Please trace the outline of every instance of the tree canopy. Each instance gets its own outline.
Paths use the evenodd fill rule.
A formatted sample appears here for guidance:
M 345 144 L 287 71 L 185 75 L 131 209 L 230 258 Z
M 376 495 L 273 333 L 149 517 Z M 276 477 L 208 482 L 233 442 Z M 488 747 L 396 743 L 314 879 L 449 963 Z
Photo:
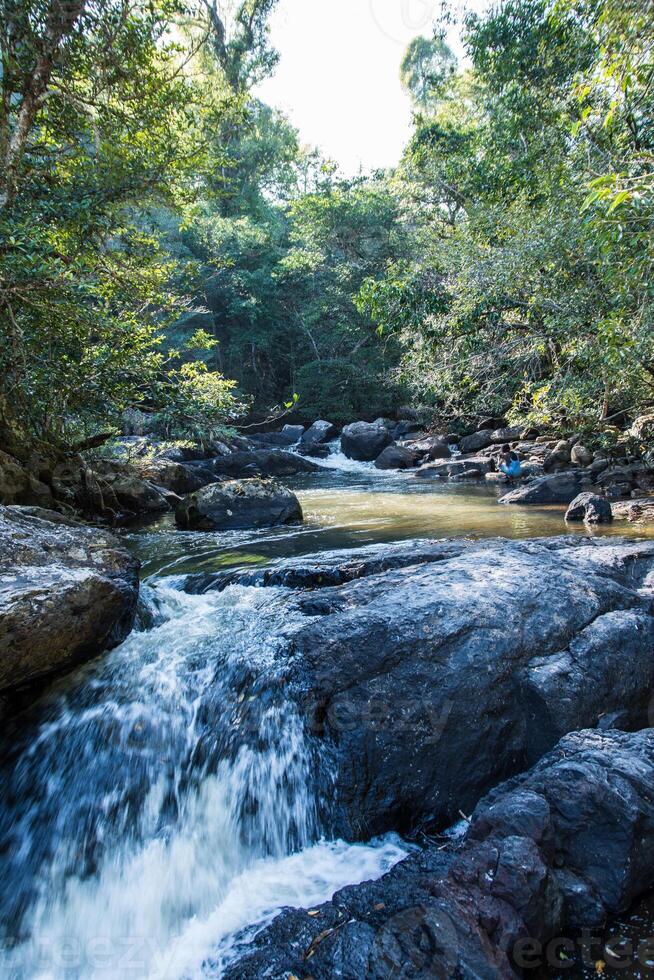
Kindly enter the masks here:
M 3 443 L 14 447 L 39 441 L 65 448 L 119 421 L 124 408 L 140 407 L 156 414 L 167 433 L 212 434 L 250 409 L 262 412 L 298 397 L 298 412 L 343 421 L 392 411 L 407 401 L 446 415 L 495 414 L 577 428 L 627 417 L 653 401 L 654 370 L 652 209 L 654 202 L 654 9 L 642 0 L 504 0 L 482 16 L 468 16 L 461 28 L 467 58 L 457 64 L 438 23 L 431 38 L 415 38 L 402 61 L 400 80 L 413 98 L 413 136 L 395 170 L 346 179 L 316 148 L 303 146 L 288 118 L 256 96 L 255 86 L 275 69 L 279 57 L 269 41 L 274 0 L 131 0 L 0 0 L 0 401 Z

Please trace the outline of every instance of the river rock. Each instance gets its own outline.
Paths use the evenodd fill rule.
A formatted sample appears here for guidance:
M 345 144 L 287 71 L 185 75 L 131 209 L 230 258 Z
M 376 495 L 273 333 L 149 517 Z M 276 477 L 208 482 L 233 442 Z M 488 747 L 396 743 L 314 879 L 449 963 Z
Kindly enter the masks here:
M 411 442 L 409 448 L 426 457 L 430 460 L 445 459 L 450 459 L 452 455 L 450 448 L 450 443 L 447 436 L 431 436 L 416 442 Z
M 592 478 L 596 478 L 601 473 L 608 469 L 610 464 L 608 459 L 602 456 L 595 454 L 592 462 L 588 468 L 590 474 Z
M 579 471 L 569 471 L 562 473 L 548 475 L 532 480 L 526 484 L 511 491 L 500 499 L 500 503 L 525 505 L 530 504 L 570 504 L 582 490 L 582 477 Z
M 494 440 L 493 437 L 495 429 L 482 429 L 481 430 L 460 440 L 460 449 L 463 454 L 470 454 L 486 448 L 492 445 Z
M 494 461 L 490 457 L 474 456 L 463 459 L 459 458 L 447 462 L 435 463 L 429 463 L 422 466 L 414 473 L 417 479 L 461 479 L 469 475 L 471 479 L 478 479 L 482 476 L 493 471 L 495 467 Z
M 419 458 L 418 453 L 409 448 L 396 445 L 390 445 L 385 448 L 375 461 L 375 468 L 382 470 L 410 469 L 416 466 Z
M 563 472 L 570 468 L 571 460 L 571 455 L 568 448 L 562 450 L 558 449 L 554 449 L 546 454 L 543 459 L 543 466 L 546 473 L 554 473 Z
M 439 541 L 425 540 L 416 541 L 407 546 L 406 542 L 372 545 L 288 559 L 279 559 L 265 567 L 238 569 L 189 575 L 184 590 L 191 594 L 203 594 L 210 591 L 220 591 L 233 584 L 244 586 L 271 587 L 311 590 L 340 585 L 381 572 L 422 564 L 443 561 L 461 554 L 468 548 L 479 547 L 475 542 L 447 539 Z
M 92 472 L 104 494 L 108 491 L 115 499 L 122 513 L 133 516 L 161 513 L 171 509 L 170 499 L 165 489 L 143 478 L 135 465 L 106 460 L 94 462 Z M 116 503 L 106 495 L 105 504 L 111 509 L 115 509 Z
M 426 818 L 442 825 L 469 809 L 495 783 L 518 771 L 557 741 L 561 725 L 596 724 L 611 711 L 627 711 L 631 724 L 647 724 L 646 701 L 654 679 L 650 599 L 636 590 L 654 568 L 654 542 L 629 544 L 568 538 L 526 542 L 484 542 L 442 561 L 375 574 L 307 596 L 305 610 L 312 618 L 292 639 L 289 688 L 301 702 L 313 729 L 330 745 L 340 832 L 358 838 L 415 825 Z M 560 705 L 566 694 L 564 677 L 575 670 L 594 678 L 582 693 L 583 681 L 571 680 L 569 709 Z M 645 653 L 634 660 L 639 642 Z
M 654 497 L 647 498 L 638 498 L 634 500 L 613 503 L 611 506 L 613 517 L 619 519 L 626 519 L 632 522 L 654 522 Z
M 41 510 L 28 511 L 18 507 L 1 507 L 0 515 L 0 690 L 12 689 L 66 670 L 120 643 L 132 629 L 138 596 L 138 564 L 110 533 L 71 522 L 60 515 Z
M 491 438 L 493 444 L 511 443 L 522 438 L 524 427 L 520 426 L 515 426 L 511 427 L 506 427 L 497 429 L 492 432 Z
M 220 484 L 215 483 L 185 497 L 176 510 L 176 522 L 179 527 L 188 530 L 219 530 L 269 527 L 299 522 L 303 519 L 301 507 L 296 495 L 274 480 L 253 479 L 249 481 L 232 481 Z
M 257 433 L 250 435 L 249 439 L 254 447 L 271 448 L 288 448 L 294 445 L 298 442 L 298 438 L 289 433 L 277 432 L 268 432 L 264 433 Z
M 199 465 L 203 467 L 209 465 L 212 472 L 218 477 L 243 478 L 257 477 L 262 478 L 292 476 L 301 473 L 310 473 L 318 471 L 320 467 L 311 461 L 293 453 L 270 449 L 261 449 L 253 451 L 237 451 L 214 459 Z
M 53 506 L 52 492 L 50 487 L 44 483 L 32 472 L 15 458 L 0 450 L 0 504 L 18 504 L 48 507 Z
M 314 980 L 406 977 L 442 978 L 473 977 L 489 980 L 508 980 L 547 962 L 544 948 L 550 939 L 578 929 L 602 926 L 607 915 L 624 911 L 654 882 L 654 805 L 650 794 L 654 773 L 654 732 L 629 733 L 584 731 L 566 736 L 534 769 L 499 786 L 478 804 L 461 844 L 434 843 L 410 855 L 380 879 L 341 889 L 331 901 L 311 910 L 285 909 L 245 947 L 239 961 L 226 971 L 225 980 L 258 980 L 262 977 L 307 976 L 309 971 Z
M 293 444 L 297 443 L 302 437 L 306 430 L 305 426 L 301 425 L 286 424 L 282 429 L 282 434 L 293 438 L 294 442 Z
M 323 420 L 318 420 L 311 425 L 302 435 L 299 441 L 299 449 L 304 450 L 317 445 L 322 445 L 336 438 L 338 434 L 338 429 L 333 423 Z
M 654 492 L 654 470 L 643 467 L 643 469 L 638 471 L 634 475 L 634 479 L 635 487 L 639 490 L 648 493 Z
M 593 452 L 580 443 L 576 443 L 572 448 L 570 457 L 573 464 L 583 467 L 589 467 L 593 461 Z
M 135 465 L 141 478 L 158 487 L 163 487 L 178 495 L 190 493 L 216 480 L 210 469 L 206 468 L 188 466 L 167 458 L 160 457 L 150 461 Z
M 380 455 L 383 450 L 393 442 L 392 436 L 387 427 L 382 424 L 362 422 L 356 422 L 344 428 L 341 435 L 341 450 L 349 458 L 360 461 L 373 461 Z
M 610 523 L 613 518 L 610 502 L 605 498 L 589 492 L 585 492 L 578 495 L 571 503 L 565 516 L 567 522 L 583 521 L 588 524 Z
M 423 427 L 421 423 L 417 420 L 400 420 L 395 426 L 392 434 L 395 439 L 402 439 L 409 435 L 421 432 Z

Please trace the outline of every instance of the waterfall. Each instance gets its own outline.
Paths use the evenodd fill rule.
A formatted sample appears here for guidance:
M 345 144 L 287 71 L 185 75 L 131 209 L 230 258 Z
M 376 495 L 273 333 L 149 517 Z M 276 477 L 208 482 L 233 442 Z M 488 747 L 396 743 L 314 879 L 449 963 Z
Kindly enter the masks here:
M 322 840 L 318 747 L 304 732 L 302 718 L 273 681 L 289 638 L 305 619 L 289 607 L 286 591 L 237 587 L 203 597 L 183 594 L 180 579 L 159 580 L 145 586 L 142 625 L 116 650 L 59 685 L 34 710 L 0 763 L 5 800 L 0 816 L 0 849 L 3 886 L 1 973 L 16 979 L 88 980 L 129 977 L 174 980 L 203 975 L 206 966 L 215 977 L 243 940 L 245 926 L 261 927 L 284 904 L 305 905 L 327 900 L 338 887 L 383 873 L 405 853 L 393 838 L 360 847 Z

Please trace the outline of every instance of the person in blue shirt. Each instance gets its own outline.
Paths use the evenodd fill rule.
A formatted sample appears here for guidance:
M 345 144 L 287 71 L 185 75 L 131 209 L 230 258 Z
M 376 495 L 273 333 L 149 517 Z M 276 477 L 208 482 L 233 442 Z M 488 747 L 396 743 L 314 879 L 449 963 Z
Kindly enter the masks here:
M 522 472 L 521 465 L 518 455 L 510 449 L 509 444 L 502 446 L 501 455 L 501 460 L 499 468 L 502 473 L 506 476 L 508 483 L 512 483 L 516 478 L 520 477 Z

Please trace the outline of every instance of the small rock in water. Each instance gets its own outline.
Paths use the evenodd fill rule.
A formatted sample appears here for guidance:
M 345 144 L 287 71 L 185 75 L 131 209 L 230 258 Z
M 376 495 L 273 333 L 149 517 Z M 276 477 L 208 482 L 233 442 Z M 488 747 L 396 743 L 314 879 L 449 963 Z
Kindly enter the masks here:
M 610 523 L 613 519 L 611 505 L 607 499 L 591 492 L 580 493 L 572 502 L 565 516 L 566 522 L 573 522 L 582 521 L 588 524 Z
M 185 497 L 176 511 L 176 521 L 179 527 L 189 530 L 212 530 L 268 527 L 299 522 L 303 519 L 302 509 L 296 495 L 275 480 L 232 481 L 222 484 L 213 484 Z

